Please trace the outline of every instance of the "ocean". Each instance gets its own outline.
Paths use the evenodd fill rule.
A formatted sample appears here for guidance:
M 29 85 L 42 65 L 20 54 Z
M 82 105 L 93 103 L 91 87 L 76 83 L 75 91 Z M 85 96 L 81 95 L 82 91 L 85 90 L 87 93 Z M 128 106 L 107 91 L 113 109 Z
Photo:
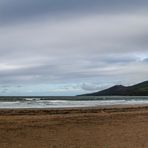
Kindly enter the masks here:
M 143 104 L 148 105 L 148 96 L 146 97 L 134 97 L 120 96 L 112 97 L 114 96 L 108 97 L 109 96 L 97 97 L 89 97 L 91 96 L 84 97 L 80 96 L 76 97 L 69 97 L 65 96 L 67 97 L 0 97 L 0 108 L 2 109 L 25 108 L 62 108 L 81 107 L 93 107 L 102 106 L 121 105 L 141 105 Z

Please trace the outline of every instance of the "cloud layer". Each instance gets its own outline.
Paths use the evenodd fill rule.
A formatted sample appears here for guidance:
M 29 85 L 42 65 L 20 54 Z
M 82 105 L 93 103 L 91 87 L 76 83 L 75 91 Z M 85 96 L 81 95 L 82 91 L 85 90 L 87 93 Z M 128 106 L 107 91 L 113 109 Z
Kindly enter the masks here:
M 71 95 L 83 93 L 86 91 L 92 91 L 116 84 L 122 84 L 129 85 L 133 83 L 139 82 L 147 79 L 148 69 L 147 71 L 148 61 L 148 40 L 147 42 L 148 33 L 147 29 L 148 23 L 148 2 L 145 0 L 139 1 L 127 0 L 123 1 L 111 0 L 107 0 L 103 1 L 99 0 L 77 0 L 73 1 L 65 0 L 43 0 L 28 0 L 24 1 L 10 0 L 0 0 L 0 81 L 1 95 L 61 95 Z

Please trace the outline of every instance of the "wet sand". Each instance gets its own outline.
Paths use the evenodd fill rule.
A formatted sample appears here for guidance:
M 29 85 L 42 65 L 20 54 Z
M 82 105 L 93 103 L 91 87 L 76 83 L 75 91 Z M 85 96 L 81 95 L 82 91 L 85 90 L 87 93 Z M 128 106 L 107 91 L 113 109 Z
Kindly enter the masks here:
M 128 107 L 118 106 L 119 107 L 95 108 L 59 109 L 47 110 L 49 109 L 34 109 L 30 110 L 30 109 L 23 110 L 23 109 L 8 110 L 0 109 L 0 148 L 148 148 L 148 107 L 141 106 L 141 107 L 136 106 L 132 107 L 133 106 Z

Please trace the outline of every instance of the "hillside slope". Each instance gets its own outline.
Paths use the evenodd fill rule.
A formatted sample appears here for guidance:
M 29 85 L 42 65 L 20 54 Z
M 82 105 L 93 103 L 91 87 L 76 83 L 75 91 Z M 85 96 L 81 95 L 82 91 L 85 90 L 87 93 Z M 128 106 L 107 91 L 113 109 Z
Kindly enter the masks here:
M 93 93 L 81 95 L 84 96 L 148 96 L 148 81 L 146 81 L 132 86 L 128 86 L 116 85 L 110 88 L 100 91 Z

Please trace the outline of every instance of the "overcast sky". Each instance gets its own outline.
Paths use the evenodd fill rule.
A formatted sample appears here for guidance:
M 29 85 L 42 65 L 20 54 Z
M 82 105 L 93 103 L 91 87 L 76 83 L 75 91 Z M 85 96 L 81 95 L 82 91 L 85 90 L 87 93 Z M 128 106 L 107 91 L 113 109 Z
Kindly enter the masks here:
M 0 95 L 74 95 L 84 93 L 88 93 L 106 88 L 116 84 L 129 85 L 137 83 L 148 79 L 148 0 L 0 0 Z

